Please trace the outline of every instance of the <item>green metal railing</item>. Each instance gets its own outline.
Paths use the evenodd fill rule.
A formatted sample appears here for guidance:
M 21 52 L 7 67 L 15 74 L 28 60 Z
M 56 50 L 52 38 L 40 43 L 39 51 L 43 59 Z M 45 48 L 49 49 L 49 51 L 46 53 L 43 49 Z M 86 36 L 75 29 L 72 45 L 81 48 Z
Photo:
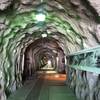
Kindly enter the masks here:
M 91 72 L 95 73 L 100 74 L 100 46 L 97 47 L 89 49 L 85 49 L 74 53 L 72 54 L 70 54 L 67 56 L 68 62 L 69 67 L 73 68 L 77 70 L 77 69 L 80 70 Z

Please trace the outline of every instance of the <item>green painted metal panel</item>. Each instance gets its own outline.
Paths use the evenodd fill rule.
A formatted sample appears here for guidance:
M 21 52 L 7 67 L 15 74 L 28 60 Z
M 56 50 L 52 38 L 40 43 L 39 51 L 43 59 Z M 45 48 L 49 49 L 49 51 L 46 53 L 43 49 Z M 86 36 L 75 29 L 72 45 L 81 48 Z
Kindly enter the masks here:
M 92 72 L 96 74 L 100 74 L 100 68 L 93 67 L 87 66 L 80 66 L 74 65 L 70 65 L 70 67 L 76 69 L 77 70 L 81 70 L 85 71 Z
M 95 73 L 100 74 L 100 46 L 99 46 L 89 49 L 82 50 L 69 55 L 68 56 L 68 65 L 72 68 L 76 69 L 77 70 L 81 70 Z
M 99 51 L 100 53 L 100 46 L 96 46 L 98 47 L 95 47 L 87 49 L 81 50 L 77 52 L 75 52 L 71 54 L 67 55 L 69 56 L 72 56 L 77 55 L 84 54 L 92 52 Z

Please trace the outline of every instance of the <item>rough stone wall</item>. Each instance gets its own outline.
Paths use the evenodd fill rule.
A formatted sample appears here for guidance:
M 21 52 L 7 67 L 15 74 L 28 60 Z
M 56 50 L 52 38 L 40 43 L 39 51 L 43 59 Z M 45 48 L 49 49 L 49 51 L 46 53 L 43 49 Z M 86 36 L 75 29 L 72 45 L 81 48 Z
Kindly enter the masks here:
M 2 11 L 6 9 L 11 5 L 12 1 L 13 0 L 0 0 L 0 10 L 2 10 Z
M 100 17 L 100 0 L 87 0 L 90 4 L 95 10 Z
M 100 75 L 98 74 L 96 74 L 89 72 L 78 70 L 77 70 L 70 68 L 69 71 L 69 77 L 70 77 L 69 81 L 68 81 L 70 86 L 73 90 L 76 95 L 78 100 L 99 100 L 100 98 L 99 99 L 100 95 Z

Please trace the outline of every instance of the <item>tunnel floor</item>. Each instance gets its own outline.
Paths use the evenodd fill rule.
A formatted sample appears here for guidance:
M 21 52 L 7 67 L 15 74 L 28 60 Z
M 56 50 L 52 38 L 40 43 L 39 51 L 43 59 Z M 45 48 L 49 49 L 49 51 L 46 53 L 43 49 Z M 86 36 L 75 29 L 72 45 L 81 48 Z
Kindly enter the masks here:
M 26 81 L 24 86 L 12 94 L 8 99 L 9 100 L 76 100 L 76 98 L 72 91 L 69 87 L 66 86 L 65 81 L 66 77 L 65 74 L 59 74 L 52 72 L 51 73 L 47 72 L 43 73 L 45 72 L 39 72 L 34 76 L 35 77 L 31 79 L 27 81 Z

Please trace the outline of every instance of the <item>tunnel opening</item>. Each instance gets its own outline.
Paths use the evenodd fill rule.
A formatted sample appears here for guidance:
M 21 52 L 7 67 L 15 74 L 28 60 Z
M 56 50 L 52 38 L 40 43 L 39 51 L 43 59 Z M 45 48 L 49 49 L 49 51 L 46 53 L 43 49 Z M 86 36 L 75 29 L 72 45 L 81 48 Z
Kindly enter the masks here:
M 35 74 L 40 71 L 44 73 L 52 73 L 54 71 L 57 73 L 61 73 L 65 74 L 65 57 L 64 59 L 65 55 L 63 49 L 59 46 L 58 42 L 59 41 L 51 37 L 44 37 L 46 38 L 41 38 L 37 39 L 33 42 L 26 48 L 25 52 L 24 67 L 22 77 L 22 81 L 24 82 L 34 76 L 34 74 Z

